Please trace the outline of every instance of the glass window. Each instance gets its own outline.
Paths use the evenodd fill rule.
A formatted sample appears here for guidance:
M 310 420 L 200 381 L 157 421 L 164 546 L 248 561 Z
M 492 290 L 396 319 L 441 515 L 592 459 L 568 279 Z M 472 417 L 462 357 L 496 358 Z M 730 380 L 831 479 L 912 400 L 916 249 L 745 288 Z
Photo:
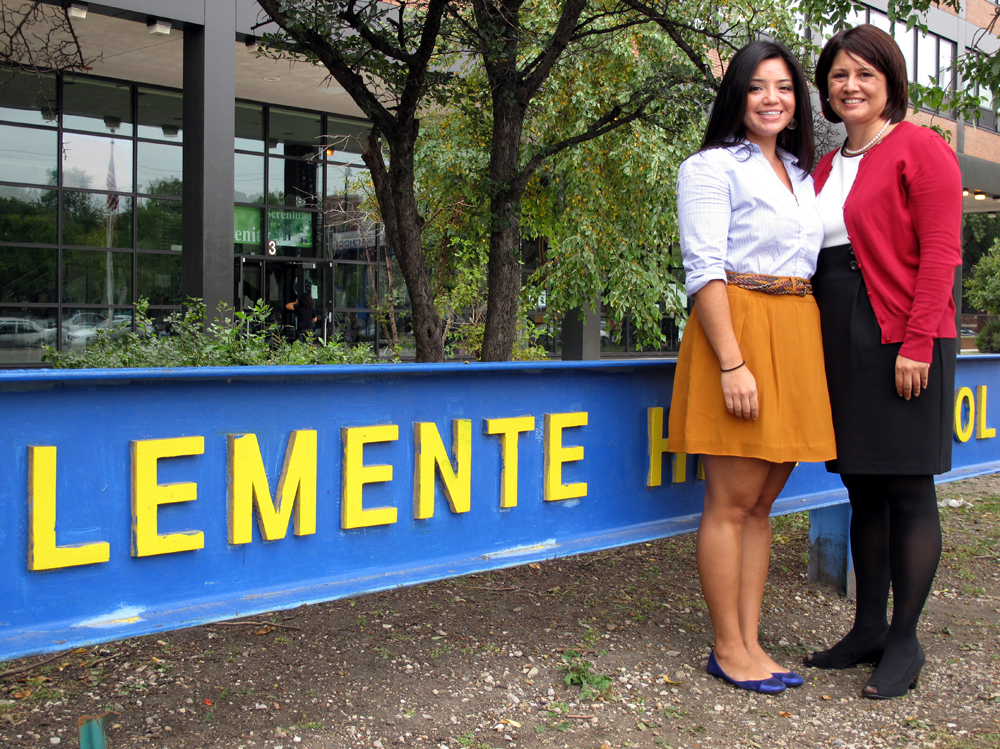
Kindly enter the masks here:
M 357 312 L 342 312 L 334 314 L 334 334 L 339 333 L 342 337 L 343 341 L 349 345 L 355 345 L 363 343 L 375 344 L 377 325 L 373 314 L 368 312 L 361 311 Z
M 131 140 L 116 139 L 79 134 L 63 133 L 63 186 L 91 189 L 128 192 L 132 190 L 132 163 L 133 145 Z
M 907 30 L 905 24 L 895 23 L 893 26 L 893 37 L 902 51 L 906 64 L 908 80 L 914 80 L 915 73 L 914 58 L 915 39 L 916 34 L 914 29 Z
M 0 365 L 10 365 L 22 363 L 37 363 L 41 361 L 43 345 L 55 346 L 57 338 L 56 325 L 57 316 L 55 308 L 37 308 L 25 309 L 13 307 L 0 307 Z
M 156 143 L 141 142 L 137 144 L 137 192 L 152 194 L 181 196 L 182 190 L 183 151 L 181 146 Z
M 870 18 L 869 23 L 879 28 L 888 33 L 891 33 L 891 23 L 888 18 L 887 15 L 881 12 L 871 9 L 870 12 Z
M 863 8 L 859 9 L 853 7 L 846 16 L 845 22 L 847 27 L 851 27 L 862 24 L 867 23 L 867 16 L 866 9 Z
M 953 68 L 957 51 L 957 44 L 942 38 L 939 42 L 939 85 L 947 89 L 956 90 L 956 74 Z
M 132 135 L 131 96 L 130 85 L 90 80 L 80 78 L 66 77 L 63 86 L 63 126 L 66 128 L 127 136 Z
M 56 131 L 12 126 L 0 125 L 0 180 L 11 182 L 19 182 L 43 185 L 56 185 L 58 142 Z
M 0 251 L 0 296 L 5 302 L 24 303 L 54 303 L 56 295 L 56 273 L 57 249 L 50 248 L 3 247 Z
M 181 256 L 172 254 L 137 253 L 137 293 L 139 297 L 144 297 L 153 305 L 180 305 L 183 300 L 181 289 Z
M 289 111 L 271 107 L 270 112 L 268 138 L 268 150 L 273 155 L 283 155 L 297 157 L 307 157 L 320 152 L 323 146 L 321 135 L 321 116 L 317 114 Z
M 236 202 L 251 203 L 263 203 L 264 171 L 264 157 L 237 153 L 235 153 L 235 181 L 234 198 Z
M 263 115 L 262 106 L 242 103 L 237 103 L 235 109 L 235 149 L 259 152 L 264 152 Z
M 81 350 L 86 348 L 96 339 L 98 331 L 131 330 L 133 325 L 133 314 L 131 308 L 114 309 L 106 308 L 101 310 L 87 309 L 72 309 L 64 311 L 62 331 L 62 350 Z
M 327 122 L 327 133 L 323 141 L 327 151 L 326 156 L 330 158 L 337 154 L 360 155 L 367 140 L 371 125 L 365 123 L 328 117 Z
M 0 119 L 19 123 L 55 126 L 57 118 L 57 96 L 54 76 L 7 70 L 0 74 Z
M 379 262 L 377 278 L 379 289 L 379 299 L 382 305 L 391 300 L 391 306 L 396 309 L 409 307 L 409 301 L 403 276 L 401 269 L 395 260 L 388 261 L 384 259 Z M 390 287 L 392 292 L 390 300 L 389 295 Z
M 137 249 L 171 250 L 177 252 L 182 251 L 182 202 L 177 200 L 162 200 L 147 198 L 138 198 L 136 211 L 137 233 Z
M 915 82 L 925 86 L 932 85 L 937 77 L 938 71 L 937 36 L 933 34 L 918 34 L 917 39 L 917 53 Z
M 320 178 L 322 171 L 318 163 L 270 158 L 268 180 L 268 202 L 273 205 L 285 205 L 298 207 L 319 205 L 319 197 L 322 193 L 322 182 Z
M 48 244 L 55 244 L 57 240 L 57 226 L 56 222 L 58 201 L 57 190 L 0 186 L 0 241 Z
M 62 299 L 63 303 L 124 305 L 132 303 L 132 253 L 125 252 L 78 250 L 63 250 L 63 276 Z
M 132 201 L 131 197 L 69 191 L 64 191 L 62 208 L 63 214 L 62 239 L 64 244 L 91 247 L 128 248 L 132 246 Z
M 262 230 L 262 209 L 243 206 L 235 206 L 235 213 L 234 253 L 239 254 L 247 254 L 258 255 L 263 253 Z
M 339 308 L 363 308 L 370 307 L 375 302 L 372 285 L 372 277 L 367 264 L 361 263 L 357 264 L 337 263 L 335 267 L 334 294 L 334 307 Z
M 180 93 L 160 91 L 140 88 L 138 92 L 138 137 L 162 140 L 170 140 L 180 143 L 183 139 L 183 99 Z

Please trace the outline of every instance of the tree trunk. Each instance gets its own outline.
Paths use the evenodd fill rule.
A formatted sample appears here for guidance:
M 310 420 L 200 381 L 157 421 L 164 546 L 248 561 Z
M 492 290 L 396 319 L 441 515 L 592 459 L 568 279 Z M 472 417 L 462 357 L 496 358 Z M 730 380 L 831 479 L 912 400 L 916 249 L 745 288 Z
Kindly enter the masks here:
M 413 126 L 406 132 L 388 141 L 390 160 L 388 169 L 382 156 L 379 134 L 373 127 L 368 146 L 363 157 L 369 169 L 380 207 L 388 243 L 398 259 L 410 300 L 417 362 L 441 362 L 445 358 L 441 322 L 434 303 L 422 250 L 422 233 L 423 221 L 416 202 L 414 188 L 414 147 L 418 127 L 415 120 Z

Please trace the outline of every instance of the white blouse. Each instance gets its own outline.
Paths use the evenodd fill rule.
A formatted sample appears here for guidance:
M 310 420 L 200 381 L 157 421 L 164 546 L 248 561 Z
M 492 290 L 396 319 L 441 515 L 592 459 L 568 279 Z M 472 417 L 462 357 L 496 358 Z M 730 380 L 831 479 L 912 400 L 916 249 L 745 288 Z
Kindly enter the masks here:
M 712 280 L 726 280 L 726 271 L 812 278 L 823 239 L 823 227 L 819 216 L 812 178 L 795 164 L 795 157 L 779 149 L 778 154 L 784 164 L 795 193 L 789 192 L 757 145 L 746 143 L 699 152 L 684 161 L 680 168 L 677 185 L 680 238 L 688 296 L 692 296 Z
M 834 157 L 830 174 L 817 199 L 820 215 L 823 223 L 824 233 L 823 248 L 832 247 L 849 243 L 848 233 L 844 219 L 844 205 L 856 179 L 861 161 L 863 157 L 845 157 L 839 149 Z

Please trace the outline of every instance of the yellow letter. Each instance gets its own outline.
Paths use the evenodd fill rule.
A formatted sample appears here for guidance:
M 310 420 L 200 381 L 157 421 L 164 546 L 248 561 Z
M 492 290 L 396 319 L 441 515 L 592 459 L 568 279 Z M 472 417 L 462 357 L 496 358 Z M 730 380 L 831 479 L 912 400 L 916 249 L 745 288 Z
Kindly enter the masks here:
M 414 490 L 414 519 L 426 519 L 432 517 L 434 512 L 434 487 L 435 467 L 442 480 L 444 494 L 453 513 L 469 512 L 471 504 L 471 420 L 455 418 L 452 422 L 453 434 L 453 452 L 456 464 L 454 469 L 445 449 L 436 425 L 432 422 L 414 422 L 415 461 Z
M 973 432 L 975 419 L 975 409 L 973 393 L 969 387 L 962 387 L 957 390 L 955 398 L 954 415 L 954 427 L 956 438 L 961 442 L 967 442 L 970 438 Z M 968 411 L 969 415 L 967 425 L 963 423 L 963 403 L 968 400 Z
M 976 438 L 981 439 L 994 438 L 997 430 L 986 426 L 987 405 L 987 386 L 977 386 L 976 396 L 978 409 L 978 415 L 976 433 Z
M 672 483 L 686 483 L 687 453 L 678 453 L 672 455 Z
M 56 533 L 56 488 L 57 448 L 53 446 L 28 446 L 28 499 L 29 521 L 28 556 L 27 565 L 29 570 L 36 571 L 105 562 L 110 560 L 110 545 L 106 542 L 57 546 Z
M 398 426 L 390 424 L 364 427 L 346 428 L 341 429 L 344 451 L 342 474 L 341 527 L 345 529 L 391 524 L 397 522 L 397 509 L 393 507 L 382 507 L 365 510 L 362 503 L 363 485 L 367 483 L 386 482 L 391 481 L 393 476 L 393 468 L 391 464 L 365 466 L 363 462 L 363 448 L 366 443 L 397 441 L 398 437 Z
M 500 508 L 511 508 L 517 506 L 518 478 L 519 471 L 518 466 L 518 435 L 523 432 L 532 432 L 535 428 L 535 418 L 530 416 L 508 418 L 492 419 L 485 419 L 485 433 L 491 435 L 499 435 L 501 450 L 501 475 Z
M 160 485 L 157 478 L 157 461 L 162 458 L 199 455 L 204 454 L 204 438 L 200 436 L 167 439 L 131 441 L 132 482 L 132 556 L 140 557 L 201 549 L 204 545 L 204 535 L 199 530 L 160 535 L 157 529 L 157 518 L 158 506 L 163 504 L 192 501 L 197 498 L 197 484 L 190 482 Z
M 662 455 L 668 451 L 668 440 L 663 435 L 663 407 L 658 407 L 647 408 L 647 440 L 649 465 L 646 484 L 647 488 L 659 487 L 662 483 Z
M 316 532 L 317 440 L 316 430 L 300 430 L 290 433 L 283 465 L 276 491 L 276 502 L 272 501 L 267 477 L 256 436 L 252 434 L 228 435 L 229 511 L 229 544 L 249 543 L 252 538 L 252 513 L 255 508 L 261 538 L 268 541 L 284 538 L 294 506 L 294 535 L 308 535 Z
M 545 414 L 544 420 L 545 438 L 544 465 L 544 501 L 553 501 L 587 496 L 587 483 L 562 484 L 562 463 L 584 460 L 584 448 L 580 446 L 563 447 L 562 442 L 562 429 L 571 427 L 584 426 L 588 423 L 588 412 L 573 412 L 567 413 Z

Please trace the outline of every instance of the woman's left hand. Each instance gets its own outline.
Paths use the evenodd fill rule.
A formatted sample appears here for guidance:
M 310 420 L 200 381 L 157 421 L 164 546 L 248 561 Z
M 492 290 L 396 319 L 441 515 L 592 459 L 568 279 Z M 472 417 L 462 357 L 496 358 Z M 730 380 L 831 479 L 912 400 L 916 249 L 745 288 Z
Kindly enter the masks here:
M 906 400 L 920 395 L 921 391 L 927 387 L 928 383 L 930 364 L 914 360 L 901 356 L 897 356 L 895 368 L 895 384 L 898 395 Z

